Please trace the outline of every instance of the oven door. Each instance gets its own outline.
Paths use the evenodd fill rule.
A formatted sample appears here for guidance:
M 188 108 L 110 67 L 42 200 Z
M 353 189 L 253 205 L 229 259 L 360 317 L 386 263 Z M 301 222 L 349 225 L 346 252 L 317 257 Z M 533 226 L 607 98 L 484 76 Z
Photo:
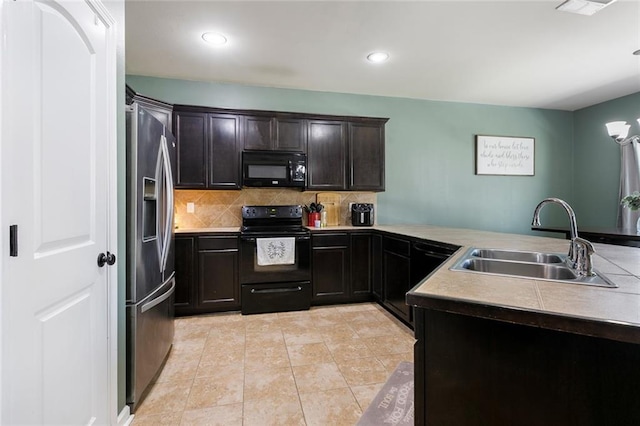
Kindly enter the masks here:
M 295 236 L 295 252 L 293 264 L 277 265 L 258 265 L 257 246 L 257 237 L 253 236 L 241 235 L 240 260 L 240 280 L 241 284 L 257 283 L 272 283 L 283 282 L 306 281 L 310 280 L 310 235 L 301 235 Z M 290 237 L 290 235 L 275 234 L 263 235 L 264 238 Z

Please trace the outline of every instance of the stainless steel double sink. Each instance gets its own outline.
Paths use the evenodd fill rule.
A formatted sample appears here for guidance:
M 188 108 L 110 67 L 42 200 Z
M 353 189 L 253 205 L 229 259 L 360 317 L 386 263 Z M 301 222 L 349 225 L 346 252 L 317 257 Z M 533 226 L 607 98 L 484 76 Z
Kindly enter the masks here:
M 552 281 L 612 288 L 617 286 L 608 279 L 594 270 L 595 275 L 587 277 L 580 276 L 565 263 L 567 256 L 562 254 L 482 248 L 475 248 L 471 247 L 461 257 L 449 270 L 456 271 L 473 272 L 484 274 L 518 277 L 539 280 Z

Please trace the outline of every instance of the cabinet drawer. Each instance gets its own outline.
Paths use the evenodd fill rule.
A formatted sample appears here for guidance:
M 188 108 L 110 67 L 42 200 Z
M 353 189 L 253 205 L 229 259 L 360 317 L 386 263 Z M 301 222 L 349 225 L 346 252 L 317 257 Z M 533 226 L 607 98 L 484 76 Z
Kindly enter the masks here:
M 393 253 L 408 257 L 410 256 L 410 241 L 389 237 L 384 237 L 384 241 L 383 243 L 385 251 L 393 252 Z
M 219 250 L 238 249 L 238 237 L 232 236 L 212 236 L 208 237 L 198 237 L 198 250 Z
M 312 247 L 338 247 L 343 246 L 345 247 L 349 245 L 349 235 L 346 233 L 333 233 L 329 234 L 314 235 L 312 237 Z

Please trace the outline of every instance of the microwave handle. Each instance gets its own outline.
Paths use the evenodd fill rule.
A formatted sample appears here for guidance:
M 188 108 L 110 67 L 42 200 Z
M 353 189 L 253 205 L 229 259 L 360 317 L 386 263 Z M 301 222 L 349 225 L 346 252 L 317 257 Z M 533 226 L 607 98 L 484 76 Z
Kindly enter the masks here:
M 289 177 L 289 182 L 293 182 L 294 177 L 294 173 L 292 161 L 290 160 L 288 161 Z

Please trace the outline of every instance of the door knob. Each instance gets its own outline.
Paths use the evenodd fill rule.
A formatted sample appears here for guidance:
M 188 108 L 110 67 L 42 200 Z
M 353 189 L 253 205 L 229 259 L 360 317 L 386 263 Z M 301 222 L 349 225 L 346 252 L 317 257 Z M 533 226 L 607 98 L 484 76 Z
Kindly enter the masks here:
M 110 266 L 116 263 L 116 256 L 113 254 L 107 251 L 107 253 L 100 253 L 98 256 L 97 262 L 99 267 L 104 267 L 105 264 L 110 265 Z

